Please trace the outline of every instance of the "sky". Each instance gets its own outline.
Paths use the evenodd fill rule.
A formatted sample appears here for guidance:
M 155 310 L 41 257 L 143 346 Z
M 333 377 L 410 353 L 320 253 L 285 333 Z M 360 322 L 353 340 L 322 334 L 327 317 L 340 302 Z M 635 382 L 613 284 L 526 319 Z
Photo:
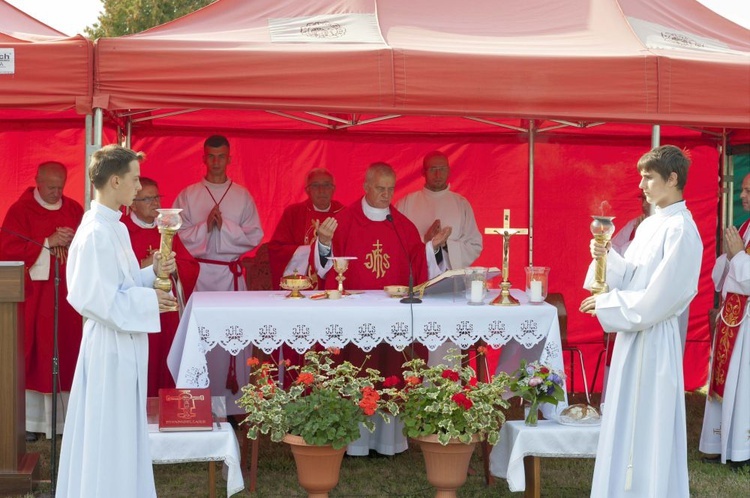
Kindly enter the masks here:
M 82 34 L 85 27 L 90 26 L 96 22 L 102 7 L 102 0 L 5 0 L 33 17 L 58 30 L 69 35 Z M 697 0 L 711 9 L 745 28 L 750 29 L 750 0 Z

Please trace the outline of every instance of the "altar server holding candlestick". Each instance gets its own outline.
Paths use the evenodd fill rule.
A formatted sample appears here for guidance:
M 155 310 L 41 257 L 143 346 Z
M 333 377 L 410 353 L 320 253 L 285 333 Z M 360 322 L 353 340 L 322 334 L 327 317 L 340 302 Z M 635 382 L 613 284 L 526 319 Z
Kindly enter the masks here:
M 655 213 L 641 224 L 625 257 L 611 250 L 606 271 L 606 283 L 611 290 L 589 296 L 581 303 L 580 312 L 594 312 L 604 331 L 617 333 L 607 386 L 607 405 L 602 421 L 591 493 L 591 497 L 649 496 L 689 497 L 685 404 L 683 378 L 683 359 L 678 316 L 688 312 L 689 304 L 696 294 L 703 248 L 699 233 L 682 197 L 690 161 L 679 148 L 667 145 L 656 148 L 644 155 L 637 164 L 641 179 L 639 186 L 655 209 Z M 589 246 L 594 261 L 606 254 L 610 247 L 593 238 Z M 591 289 L 597 261 L 591 262 L 584 287 Z

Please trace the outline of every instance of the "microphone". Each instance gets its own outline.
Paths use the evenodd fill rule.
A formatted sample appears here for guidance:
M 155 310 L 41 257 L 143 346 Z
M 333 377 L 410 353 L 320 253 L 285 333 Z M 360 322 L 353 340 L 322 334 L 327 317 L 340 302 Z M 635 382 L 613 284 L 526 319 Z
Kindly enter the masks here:
M 393 226 L 398 239 L 403 250 L 407 258 L 409 270 L 408 296 L 401 299 L 400 302 L 406 304 L 417 304 L 422 303 L 422 300 L 414 296 L 414 289 L 413 272 L 411 258 L 403 242 L 397 229 L 392 215 L 390 213 L 386 215 L 386 220 L 390 222 Z
M 54 293 L 53 338 L 52 377 L 51 437 L 50 462 L 50 477 L 53 495 L 56 487 L 57 469 L 57 448 L 56 444 L 57 434 L 57 392 L 59 369 L 58 336 L 59 308 L 59 284 L 60 280 L 59 267 L 59 258 L 55 251 L 51 248 L 31 238 L 0 225 L 1 230 L 18 238 L 47 250 L 55 262 Z

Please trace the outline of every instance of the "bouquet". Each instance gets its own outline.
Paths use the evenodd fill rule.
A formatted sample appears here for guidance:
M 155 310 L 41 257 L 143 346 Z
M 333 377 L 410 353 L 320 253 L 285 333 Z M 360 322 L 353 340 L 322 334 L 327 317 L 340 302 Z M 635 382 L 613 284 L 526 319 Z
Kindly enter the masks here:
M 337 349 L 319 351 L 308 351 L 305 355 L 305 363 L 303 367 L 285 365 L 295 379 L 287 390 L 276 384 L 277 365 L 262 363 L 256 358 L 250 358 L 247 363 L 253 368 L 249 383 L 242 387 L 243 395 L 237 402 L 248 414 L 242 423 L 248 425 L 248 438 L 255 439 L 259 433 L 266 434 L 270 433 L 272 441 L 279 442 L 287 434 L 301 436 L 308 445 L 330 445 L 337 450 L 360 437 L 359 423 L 363 423 L 370 431 L 374 431 L 374 423 L 368 419 L 382 404 L 380 392 L 373 387 L 382 380 L 378 371 L 373 369 L 363 369 L 348 362 L 335 363 L 332 357 L 338 353 Z
M 468 444 L 476 439 L 486 439 L 491 445 L 497 443 L 501 427 L 505 420 L 504 410 L 508 408 L 508 404 L 503 398 L 503 393 L 507 391 L 509 380 L 507 374 L 501 373 L 488 382 L 480 382 L 465 356 L 452 349 L 445 358 L 449 365 L 428 366 L 424 360 L 416 358 L 404 363 L 403 379 L 394 376 L 384 380 L 385 409 L 393 415 L 398 415 L 403 423 L 405 435 L 413 438 L 436 434 L 441 445 L 447 445 L 452 438 Z
M 565 393 L 563 387 L 564 375 L 536 362 L 528 363 L 521 359 L 521 365 L 513 374 L 513 379 L 510 386 L 512 392 L 530 404 L 529 412 L 525 420 L 526 424 L 533 426 L 537 425 L 539 404 L 543 402 L 556 405 L 565 399 Z

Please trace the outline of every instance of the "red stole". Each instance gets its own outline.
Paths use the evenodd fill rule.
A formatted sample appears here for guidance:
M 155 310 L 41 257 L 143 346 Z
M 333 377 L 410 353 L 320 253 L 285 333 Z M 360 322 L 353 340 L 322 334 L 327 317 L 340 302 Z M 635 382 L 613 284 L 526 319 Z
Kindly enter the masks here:
M 727 374 L 738 332 L 739 326 L 745 316 L 745 312 L 748 296 L 728 292 L 721 308 L 720 318 L 717 322 L 711 377 L 709 388 L 709 396 L 719 400 L 723 398 Z M 749 219 L 739 228 L 740 235 L 743 239 L 750 223 Z M 746 246 L 746 252 L 750 253 L 750 247 Z

